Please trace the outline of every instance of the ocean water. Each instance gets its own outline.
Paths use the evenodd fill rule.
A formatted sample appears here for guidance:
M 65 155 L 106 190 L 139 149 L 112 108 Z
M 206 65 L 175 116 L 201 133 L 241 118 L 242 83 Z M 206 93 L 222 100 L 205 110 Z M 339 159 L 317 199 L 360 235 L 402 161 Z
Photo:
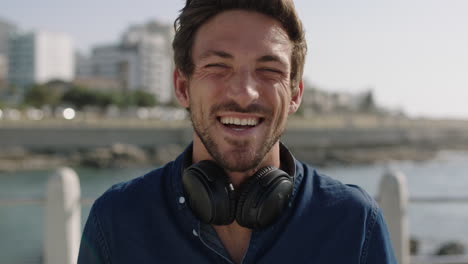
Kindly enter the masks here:
M 406 175 L 407 179 L 410 197 L 468 197 L 468 152 L 441 152 L 435 159 L 422 162 L 396 161 L 383 164 L 343 166 L 318 168 L 320 172 L 327 174 L 345 183 L 350 183 L 359 185 L 372 195 L 377 196 L 380 179 L 387 167 L 400 171 Z M 42 263 L 42 246 L 44 223 L 43 205 L 31 204 L 0 204 L 0 263 Z M 463 243 L 468 246 L 468 203 L 450 203 L 410 203 L 409 213 L 410 234 L 420 242 L 420 254 L 432 254 L 438 246 L 444 242 L 455 240 Z M 44 198 L 47 180 L 53 172 L 49 170 L 43 171 L 34 171 L 7 173 L 0 173 L 0 200 L 7 199 Z M 153 168 L 99 170 L 80 168 L 75 168 L 80 178 L 81 189 L 83 198 L 94 198 L 98 196 L 113 184 L 137 177 L 151 170 Z M 85 204 L 82 208 L 82 226 L 89 214 L 90 205 Z
M 406 176 L 410 200 L 414 198 L 429 198 L 440 197 L 449 198 L 468 197 L 468 152 L 443 151 L 438 154 L 436 158 L 423 162 L 395 161 L 383 164 L 327 168 L 320 169 L 321 171 L 345 183 L 358 184 L 375 197 L 378 195 L 378 190 L 381 177 L 387 169 L 397 170 Z M 419 254 L 433 254 L 441 244 L 450 241 L 457 241 L 463 243 L 468 251 L 468 202 L 434 202 L 430 203 L 410 202 L 408 211 L 410 230 L 410 235 L 419 241 Z

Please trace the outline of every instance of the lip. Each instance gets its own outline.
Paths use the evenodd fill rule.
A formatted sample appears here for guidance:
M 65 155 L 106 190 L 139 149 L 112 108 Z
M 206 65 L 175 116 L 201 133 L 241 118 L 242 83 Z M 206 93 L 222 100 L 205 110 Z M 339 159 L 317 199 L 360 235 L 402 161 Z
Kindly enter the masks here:
M 227 117 L 242 118 L 240 119 L 247 118 L 256 118 L 261 119 L 263 118 L 261 115 L 253 113 L 248 113 L 230 112 L 223 112 L 225 113 L 217 114 L 217 116 L 216 116 L 218 119 L 223 117 Z
M 226 133 L 235 137 L 244 137 L 251 136 L 257 132 L 263 125 L 264 121 L 264 118 L 260 116 L 254 114 L 232 113 L 222 113 L 224 114 L 216 116 L 218 126 L 220 126 L 221 130 L 225 133 Z M 221 123 L 221 118 L 223 117 L 230 117 L 242 119 L 254 118 L 259 120 L 257 125 L 251 127 L 247 126 L 246 127 L 245 129 L 237 129 L 228 127 Z

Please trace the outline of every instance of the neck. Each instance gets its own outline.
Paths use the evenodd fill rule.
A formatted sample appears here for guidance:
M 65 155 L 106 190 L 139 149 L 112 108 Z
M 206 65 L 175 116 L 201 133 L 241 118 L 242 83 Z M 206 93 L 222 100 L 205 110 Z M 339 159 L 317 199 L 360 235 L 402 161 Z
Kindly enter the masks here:
M 280 169 L 280 145 L 278 140 L 266 154 L 261 162 L 255 167 L 247 171 L 238 172 L 232 171 L 226 171 L 227 174 L 231 182 L 235 188 L 239 187 L 247 178 L 251 176 L 257 171 L 261 168 L 268 166 L 272 166 Z M 198 136 L 194 135 L 193 147 L 192 158 L 192 162 L 195 163 L 199 162 L 203 160 L 209 160 L 216 161 L 209 153 L 201 141 Z
M 254 168 L 249 170 L 250 171 L 242 172 L 238 172 L 226 171 L 231 181 L 236 188 L 240 186 L 242 183 L 254 174 L 260 169 L 267 166 L 272 166 L 278 168 L 280 167 L 279 142 L 278 144 L 277 142 L 265 156 L 262 162 Z
M 252 230 L 238 225 L 235 220 L 232 224 L 223 226 L 213 226 L 225 248 L 228 252 L 235 264 L 236 263 L 241 263 L 242 260 L 248 248 L 249 243 L 251 236 Z

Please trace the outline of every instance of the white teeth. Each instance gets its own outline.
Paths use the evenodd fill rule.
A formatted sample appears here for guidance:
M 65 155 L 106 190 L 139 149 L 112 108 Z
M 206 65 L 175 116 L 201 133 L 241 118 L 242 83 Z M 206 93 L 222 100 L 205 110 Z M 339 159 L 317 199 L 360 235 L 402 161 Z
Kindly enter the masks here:
M 235 125 L 239 125 L 246 126 L 246 125 L 250 126 L 254 126 L 258 124 L 258 119 L 254 118 L 245 118 L 243 119 L 231 117 L 222 117 L 220 122 L 226 125 L 230 124 Z

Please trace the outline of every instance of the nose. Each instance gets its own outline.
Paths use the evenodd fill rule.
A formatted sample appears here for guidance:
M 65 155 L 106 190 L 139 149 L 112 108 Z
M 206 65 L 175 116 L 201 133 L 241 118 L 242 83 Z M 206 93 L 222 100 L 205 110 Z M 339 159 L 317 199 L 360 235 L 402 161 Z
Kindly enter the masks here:
M 247 69 L 236 72 L 232 78 L 228 87 L 227 96 L 231 99 L 238 103 L 241 107 L 246 107 L 257 101 L 259 97 L 258 84 L 254 77 Z

